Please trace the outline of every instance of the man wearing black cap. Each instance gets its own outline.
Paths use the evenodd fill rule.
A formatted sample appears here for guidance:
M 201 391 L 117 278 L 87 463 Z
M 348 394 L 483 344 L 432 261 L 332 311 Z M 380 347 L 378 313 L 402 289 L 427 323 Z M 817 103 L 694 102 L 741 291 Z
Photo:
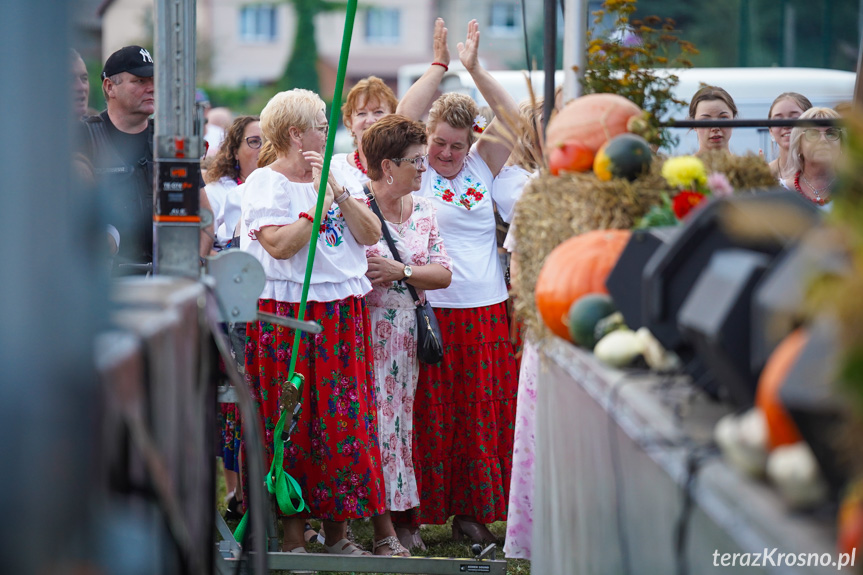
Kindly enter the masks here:
M 111 204 L 111 221 L 118 232 L 119 251 L 116 260 L 119 265 L 152 263 L 153 169 L 153 129 L 150 117 L 155 112 L 154 65 L 150 52 L 139 46 L 127 46 L 111 54 L 105 63 L 102 74 L 102 88 L 108 108 L 99 114 L 83 119 L 88 133 L 85 143 L 89 145 L 88 155 L 93 163 L 96 180 Z M 128 267 L 126 271 L 134 271 L 134 267 Z
M 149 52 L 141 46 L 127 46 L 115 52 L 107 59 L 102 72 L 102 88 L 107 107 L 102 113 L 83 119 L 88 131 L 89 154 L 94 166 L 94 175 L 112 205 L 112 221 L 119 234 L 119 251 L 115 260 L 121 271 L 133 272 L 142 270 L 137 264 L 150 264 L 153 260 L 153 123 L 150 117 L 155 111 L 154 62 Z M 212 244 L 211 236 L 202 231 L 201 253 L 206 256 Z M 210 209 L 201 181 L 201 206 Z

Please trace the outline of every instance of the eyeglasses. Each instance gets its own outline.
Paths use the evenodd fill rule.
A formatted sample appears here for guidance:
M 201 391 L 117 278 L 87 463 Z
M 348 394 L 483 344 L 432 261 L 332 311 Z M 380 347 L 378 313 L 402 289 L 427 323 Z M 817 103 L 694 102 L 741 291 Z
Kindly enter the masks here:
M 252 137 L 244 138 L 248 146 L 253 149 L 258 149 L 262 147 L 263 141 L 261 137 L 254 136 Z
M 416 170 L 419 170 L 427 167 L 428 163 L 428 154 L 420 156 L 413 158 L 393 158 L 392 161 L 397 162 L 407 162 L 412 164 Z
M 324 125 L 313 125 L 312 128 L 316 130 L 320 133 L 325 136 L 328 134 L 328 130 L 329 126 L 326 124 Z
M 827 141 L 836 141 L 840 139 L 841 134 L 841 130 L 834 128 L 828 128 L 825 132 L 814 128 L 811 128 L 803 130 L 803 135 L 808 142 L 815 142 L 821 139 L 822 134 Z

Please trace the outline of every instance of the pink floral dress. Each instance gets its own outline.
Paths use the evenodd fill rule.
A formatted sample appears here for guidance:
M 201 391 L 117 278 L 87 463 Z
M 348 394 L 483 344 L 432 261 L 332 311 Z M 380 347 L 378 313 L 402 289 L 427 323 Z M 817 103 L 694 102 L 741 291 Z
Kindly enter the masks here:
M 376 286 L 365 298 L 370 314 L 378 415 L 378 428 L 386 492 L 386 506 L 388 510 L 403 511 L 418 506 L 420 502 L 414 468 L 412 449 L 413 415 L 414 398 L 419 374 L 419 365 L 417 357 L 415 306 L 405 285 L 401 281 L 389 286 Z M 413 196 L 413 211 L 408 219 L 400 225 L 386 223 L 403 262 L 412 266 L 437 263 L 452 271 L 452 264 L 440 237 L 434 209 L 429 199 Z M 376 245 L 367 247 L 366 255 L 394 259 L 384 237 Z M 424 290 L 416 289 L 418 295 L 424 299 Z

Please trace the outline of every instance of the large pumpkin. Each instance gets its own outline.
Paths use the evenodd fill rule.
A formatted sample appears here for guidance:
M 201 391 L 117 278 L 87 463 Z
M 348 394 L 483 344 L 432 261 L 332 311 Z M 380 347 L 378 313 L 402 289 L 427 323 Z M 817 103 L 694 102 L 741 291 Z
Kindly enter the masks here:
M 569 340 L 568 328 L 564 323 L 564 318 L 573 302 L 587 293 L 608 293 L 605 284 L 607 277 L 630 238 L 630 232 L 626 230 L 597 230 L 584 233 L 566 240 L 551 251 L 540 270 L 535 289 L 535 297 L 537 308 L 545 324 L 559 337 Z
M 572 100 L 549 122 L 546 133 L 546 150 L 553 150 L 567 143 L 578 143 L 595 154 L 606 141 L 617 135 L 628 131 L 627 124 L 632 117 L 641 114 L 642 110 L 635 104 L 622 96 L 614 94 L 589 94 Z
M 770 356 L 760 376 L 756 392 L 755 404 L 764 414 L 767 424 L 769 448 L 773 449 L 778 446 L 796 443 L 801 440 L 798 429 L 782 404 L 779 397 L 780 390 L 793 364 L 808 340 L 808 336 L 805 330 L 799 328 L 784 338 Z

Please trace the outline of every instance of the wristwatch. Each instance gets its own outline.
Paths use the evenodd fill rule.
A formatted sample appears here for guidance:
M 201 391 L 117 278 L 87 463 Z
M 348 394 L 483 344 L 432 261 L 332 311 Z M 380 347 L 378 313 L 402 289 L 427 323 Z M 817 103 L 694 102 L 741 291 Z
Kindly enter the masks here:
M 403 271 L 404 275 L 404 279 L 409 279 L 412 275 L 412 269 L 410 265 L 405 265 Z

